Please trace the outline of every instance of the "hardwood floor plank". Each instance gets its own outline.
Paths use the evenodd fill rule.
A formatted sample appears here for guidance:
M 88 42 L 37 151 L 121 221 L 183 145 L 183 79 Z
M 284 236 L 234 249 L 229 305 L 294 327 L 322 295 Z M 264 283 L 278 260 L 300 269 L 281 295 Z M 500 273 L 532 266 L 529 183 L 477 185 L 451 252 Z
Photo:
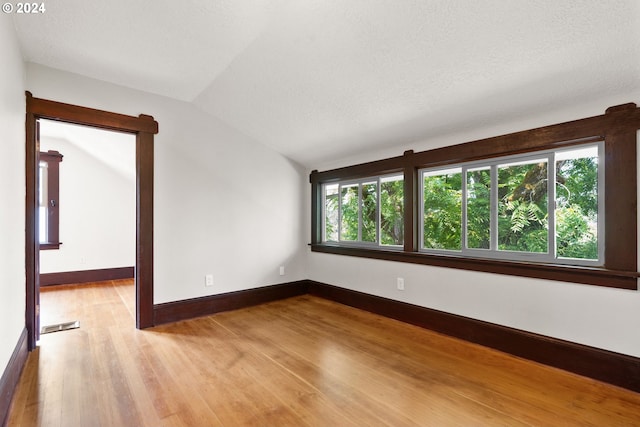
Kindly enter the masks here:
M 50 287 L 42 295 L 43 319 L 82 322 L 79 329 L 43 335 L 38 349 L 30 354 L 9 412 L 9 426 L 266 426 L 363 426 L 522 426 L 640 426 L 640 394 L 528 361 L 356 309 L 308 295 L 139 331 L 134 328 L 134 293 L 131 281 L 113 281 L 79 286 Z
M 397 366 L 414 369 L 414 377 L 428 366 L 437 367 L 438 372 L 456 372 L 456 376 L 470 380 L 455 383 L 455 392 L 467 394 L 471 400 L 486 402 L 488 397 L 492 399 L 493 407 L 513 413 L 515 404 L 528 422 L 564 423 L 563 425 L 585 425 L 585 421 L 579 421 L 585 408 L 591 412 L 591 425 L 603 425 L 608 423 L 609 412 L 598 414 L 601 407 L 597 390 L 607 386 L 599 382 L 514 357 L 505 358 L 503 353 L 448 337 L 440 336 L 416 327 L 407 328 L 406 324 L 379 317 L 378 320 L 390 331 L 386 341 L 381 343 L 384 355 L 392 353 L 402 358 Z M 341 314 L 349 313 L 351 320 L 367 330 L 361 337 L 382 335 L 376 322 L 372 322 L 370 312 L 355 312 L 350 308 Z M 341 321 L 325 317 L 321 321 L 329 332 L 334 328 L 333 335 L 340 336 Z M 611 409 L 627 414 L 634 414 L 623 399 L 611 399 Z M 430 353 L 428 365 L 414 362 L 426 353 Z M 537 417 L 529 419 L 527 414 L 533 409 Z M 332 311 L 321 310 L 328 313 L 345 310 L 342 306 Z M 629 421 L 638 423 L 638 417 L 634 416 Z M 583 393 L 585 386 L 594 393 Z M 308 321 L 317 321 L 316 315 Z M 482 366 L 482 370 L 478 371 L 478 365 Z M 374 344 L 369 342 L 358 345 Z M 425 337 L 430 340 L 423 343 Z M 334 307 L 332 302 L 327 307 Z
M 417 380 L 406 373 L 404 367 L 397 366 L 392 370 L 388 369 L 387 362 L 394 363 L 394 353 L 384 354 L 385 363 L 380 363 L 380 356 L 373 356 L 351 347 L 352 341 L 337 345 L 333 337 L 319 330 L 310 334 L 304 318 L 298 318 L 298 322 L 286 332 L 291 335 L 286 337 L 280 332 L 277 337 L 271 335 L 272 328 L 251 325 L 274 325 L 277 319 L 261 317 L 264 307 L 258 307 L 247 313 L 247 323 L 242 323 L 232 326 L 250 335 L 255 329 L 259 331 L 251 335 L 252 342 L 262 340 L 260 346 L 263 350 L 270 343 L 275 343 L 273 358 L 286 359 L 288 354 L 298 351 L 296 357 L 301 357 L 313 364 L 321 371 L 330 371 L 336 382 L 340 382 L 344 386 L 364 393 L 367 401 L 372 401 L 381 410 L 380 417 L 392 425 L 410 425 L 414 423 L 420 425 L 467 425 L 480 417 L 494 425 L 523 425 L 513 418 L 485 406 L 453 394 L 444 394 L 441 385 L 424 379 Z M 324 341 L 320 345 L 323 351 L 322 360 L 316 357 L 316 341 L 320 335 Z M 415 386 L 414 382 L 419 382 L 418 386 L 428 390 L 438 386 L 438 393 L 426 393 Z M 467 411 L 474 414 L 472 418 L 464 416 Z M 395 414 L 398 418 L 390 419 L 391 414 Z

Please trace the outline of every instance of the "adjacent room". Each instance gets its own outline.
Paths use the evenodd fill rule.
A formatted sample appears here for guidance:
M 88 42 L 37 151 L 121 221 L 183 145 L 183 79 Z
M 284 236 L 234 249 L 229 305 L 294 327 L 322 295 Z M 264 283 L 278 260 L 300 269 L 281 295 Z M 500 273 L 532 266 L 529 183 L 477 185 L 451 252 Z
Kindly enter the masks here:
M 638 141 L 640 126 L 640 2 L 633 0 L 504 1 L 370 0 L 125 1 L 49 0 L 34 3 L 4 2 L 0 16 L 0 142 L 0 198 L 0 426 L 408 425 L 640 425 L 640 294 L 638 290 Z

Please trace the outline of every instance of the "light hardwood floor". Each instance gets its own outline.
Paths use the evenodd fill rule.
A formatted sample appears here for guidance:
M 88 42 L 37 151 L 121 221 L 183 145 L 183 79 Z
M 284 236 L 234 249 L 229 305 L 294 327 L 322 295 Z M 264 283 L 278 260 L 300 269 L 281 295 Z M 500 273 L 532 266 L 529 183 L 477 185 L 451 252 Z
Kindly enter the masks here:
M 38 349 L 30 355 L 15 396 L 9 419 L 9 426 L 408 426 L 640 426 L 640 394 L 557 370 L 312 296 L 303 296 L 140 331 L 133 329 L 133 287 L 128 280 L 81 286 L 51 288 L 42 292 L 42 324 L 81 320 L 81 329 L 43 335 Z

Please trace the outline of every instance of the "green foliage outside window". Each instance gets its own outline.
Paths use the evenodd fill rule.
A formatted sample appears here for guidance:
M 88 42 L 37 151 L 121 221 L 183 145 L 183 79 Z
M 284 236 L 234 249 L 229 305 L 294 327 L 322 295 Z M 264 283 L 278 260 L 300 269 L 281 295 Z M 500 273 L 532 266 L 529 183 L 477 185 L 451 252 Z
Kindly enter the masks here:
M 358 185 L 342 187 L 341 201 L 341 227 L 340 236 L 341 240 L 350 241 L 358 241 L 359 211 L 359 207 L 358 203 L 359 199 L 358 192 Z
M 598 260 L 598 150 L 596 145 L 555 152 L 555 201 L 549 210 L 548 165 L 550 153 L 536 159 L 500 164 L 493 163 L 465 169 L 461 167 L 444 170 L 427 171 L 422 173 L 423 196 L 422 249 L 455 250 L 478 249 L 555 255 L 561 258 Z M 404 181 L 401 174 L 346 184 L 328 184 L 324 186 L 324 241 L 358 242 L 398 246 L 404 245 Z M 498 222 L 493 226 L 496 233 L 497 248 L 492 248 L 492 197 L 496 197 L 495 215 Z M 556 248 L 549 247 L 550 212 L 554 215 Z M 497 194 L 492 196 L 492 172 L 497 174 Z M 466 207 L 463 206 L 463 184 L 466 185 Z M 463 209 L 466 209 L 466 229 L 463 223 Z
M 497 234 L 497 250 L 528 253 L 550 253 L 562 258 L 572 258 L 590 260 L 598 260 L 598 167 L 597 146 L 556 152 L 555 172 L 556 199 L 550 212 L 555 216 L 556 248 L 549 248 L 549 235 L 548 157 L 502 164 L 493 167 L 497 174 L 497 223 L 495 227 Z M 443 171 L 428 171 L 423 173 L 423 248 L 428 249 L 462 250 L 463 233 L 462 218 L 463 207 L 462 186 L 462 168 Z M 491 249 L 491 181 L 492 165 L 466 169 L 466 249 Z
M 382 180 L 380 186 L 381 199 L 380 202 L 381 231 L 380 242 L 383 245 L 404 245 L 404 182 L 402 178 L 396 178 L 392 180 Z
M 591 156 L 579 158 L 556 161 L 556 239 L 557 253 L 559 257 L 586 259 L 598 259 L 597 233 L 598 195 L 598 172 L 597 157 Z
M 423 234 L 424 238 L 423 247 L 433 249 L 461 250 L 462 204 L 462 190 L 461 169 L 456 172 L 438 172 L 424 176 L 423 183 L 424 209 Z
M 377 182 L 373 183 L 366 183 L 362 185 L 362 233 L 361 240 L 364 242 L 377 242 Z
M 545 161 L 519 165 L 506 165 L 498 167 L 498 249 L 503 250 L 544 253 L 548 251 L 547 165 Z
M 404 242 L 404 184 L 403 175 L 375 178 L 371 181 L 343 184 L 324 184 L 324 233 L 323 240 L 329 242 L 360 242 L 384 245 L 402 246 Z
M 324 197 L 325 201 L 324 212 L 324 237 L 325 241 L 331 241 L 336 242 L 338 241 L 339 215 L 338 184 L 333 184 L 324 186 Z
M 467 247 L 475 249 L 490 249 L 491 197 L 491 170 L 488 166 L 480 169 L 471 169 L 467 171 Z

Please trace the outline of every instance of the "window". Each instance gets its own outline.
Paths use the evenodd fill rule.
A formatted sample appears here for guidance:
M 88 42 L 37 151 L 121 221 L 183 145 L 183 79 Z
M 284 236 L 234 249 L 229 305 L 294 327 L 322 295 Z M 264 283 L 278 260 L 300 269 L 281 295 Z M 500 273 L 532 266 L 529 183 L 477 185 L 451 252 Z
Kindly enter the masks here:
M 637 228 L 637 132 L 640 127 L 640 108 L 631 103 L 608 108 L 602 115 L 421 152 L 406 151 L 403 155 L 311 174 L 312 195 L 311 250 L 317 252 L 361 257 L 627 289 L 638 289 Z M 399 193 L 405 201 L 399 202 Z
M 47 152 L 39 152 L 39 170 L 38 181 L 39 179 L 38 196 L 39 204 L 38 209 L 40 245 L 40 249 L 58 249 L 61 243 L 59 241 L 59 165 L 63 157 L 59 152 L 50 150 Z
M 422 203 L 420 251 L 438 253 L 447 251 L 479 257 L 488 257 L 511 260 L 528 260 L 576 265 L 602 265 L 604 238 L 598 218 L 602 217 L 604 192 L 602 159 L 603 143 L 574 146 L 560 150 L 537 152 L 533 154 L 505 157 L 460 165 L 455 167 L 421 169 L 420 174 Z
M 357 181 L 350 181 L 334 183 L 323 184 L 323 242 L 336 242 L 369 246 L 401 247 L 404 243 L 404 176 L 396 174 L 391 176 L 372 177 Z

